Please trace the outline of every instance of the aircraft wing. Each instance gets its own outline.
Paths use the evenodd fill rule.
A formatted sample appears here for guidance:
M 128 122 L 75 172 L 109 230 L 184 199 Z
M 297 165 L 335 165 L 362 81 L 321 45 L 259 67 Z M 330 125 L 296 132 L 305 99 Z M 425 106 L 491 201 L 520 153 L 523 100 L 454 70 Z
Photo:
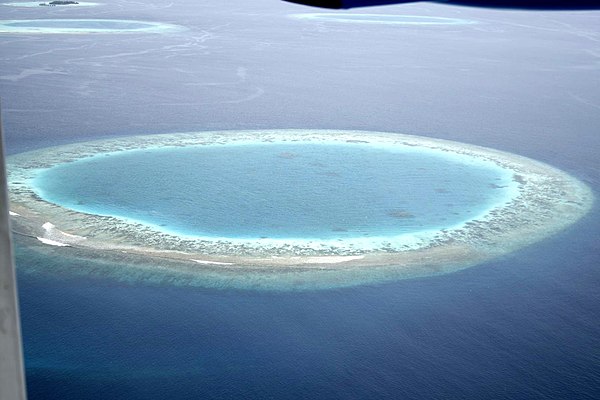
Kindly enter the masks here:
M 600 9 L 600 0 L 490 0 L 486 1 L 470 0 L 434 0 L 433 3 L 444 3 L 457 5 L 492 8 L 527 9 L 536 10 L 571 10 Z M 358 7 L 362 7 L 421 2 L 418 0 L 283 0 L 289 2 L 318 7 L 334 9 L 346 9 Z
M 25 400 L 25 393 L 24 374 L 20 328 L 15 271 L 11 239 L 5 165 L 2 132 L 2 124 L 0 119 L 0 400 Z

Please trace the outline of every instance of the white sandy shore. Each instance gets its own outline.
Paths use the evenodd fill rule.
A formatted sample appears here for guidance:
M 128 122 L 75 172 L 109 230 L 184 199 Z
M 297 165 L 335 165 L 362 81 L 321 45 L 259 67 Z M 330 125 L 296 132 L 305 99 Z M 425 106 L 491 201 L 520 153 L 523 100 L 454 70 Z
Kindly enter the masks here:
M 194 259 L 189 259 L 192 261 L 199 264 L 210 265 L 233 265 L 234 263 L 221 262 L 217 261 L 204 260 Z
M 39 241 L 45 244 L 53 246 L 64 247 L 70 247 L 70 245 L 65 243 L 60 242 L 53 240 L 41 237 L 36 237 Z
M 49 244 L 66 246 L 73 245 L 80 243 L 86 239 L 85 237 L 77 235 L 70 234 L 62 231 L 58 229 L 50 222 L 45 222 L 42 226 L 44 233 L 42 238 L 38 237 L 38 239 L 44 243 Z
M 290 257 L 291 260 L 297 260 L 303 264 L 335 264 L 364 259 L 365 255 L 361 255 L 357 256 L 330 256 L 308 257 Z

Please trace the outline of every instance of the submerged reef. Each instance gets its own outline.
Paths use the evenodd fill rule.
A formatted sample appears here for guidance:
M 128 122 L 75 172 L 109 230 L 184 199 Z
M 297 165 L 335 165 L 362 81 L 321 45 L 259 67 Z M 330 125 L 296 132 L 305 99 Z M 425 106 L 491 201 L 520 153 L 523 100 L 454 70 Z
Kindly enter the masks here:
M 46 3 L 39 3 L 39 6 L 59 6 L 72 5 L 76 5 L 80 4 L 76 1 L 60 0 L 56 0 Z
M 169 277 L 169 281 L 204 286 L 270 288 L 311 288 L 352 285 L 367 282 L 442 274 L 472 266 L 536 242 L 555 233 L 581 218 L 591 207 L 593 196 L 588 187 L 573 177 L 553 167 L 521 156 L 461 143 L 393 133 L 322 130 L 263 130 L 178 133 L 146 136 L 138 136 L 66 145 L 14 155 L 8 158 L 9 185 L 13 231 L 20 242 L 36 248 L 51 248 L 62 256 L 80 259 L 101 259 L 104 264 L 118 266 L 120 277 L 131 276 Z M 274 143 L 332 143 L 427 152 L 463 160 L 474 165 L 482 163 L 500 168 L 511 177 L 509 194 L 481 214 L 464 222 L 434 230 L 418 231 L 381 238 L 367 246 L 357 239 L 321 240 L 310 238 L 267 238 L 199 237 L 177 235 L 152 225 L 110 215 L 96 215 L 68 209 L 48 201 L 36 191 L 33 182 L 39 173 L 55 166 L 101 155 L 133 150 L 198 146 L 224 146 L 248 143 L 268 145 Z M 400 208 L 388 210 L 389 218 L 409 221 L 415 217 L 410 211 Z M 281 153 L 280 157 L 293 160 L 293 153 Z
M 1 3 L 1 5 L 15 7 L 23 7 L 27 8 L 42 7 L 91 7 L 103 5 L 100 3 L 91 2 L 83 1 L 58 0 L 48 2 L 42 2 L 28 1 L 30 2 L 25 1 L 17 2 Z

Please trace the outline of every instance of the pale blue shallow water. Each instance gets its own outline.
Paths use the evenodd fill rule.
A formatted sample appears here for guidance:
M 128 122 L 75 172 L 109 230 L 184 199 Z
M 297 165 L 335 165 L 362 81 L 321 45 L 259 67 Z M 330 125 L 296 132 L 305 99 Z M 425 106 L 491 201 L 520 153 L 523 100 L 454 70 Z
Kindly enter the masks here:
M 160 399 L 600 399 L 600 272 L 600 209 L 597 204 L 578 224 L 533 246 L 479 266 L 448 275 L 347 288 L 297 292 L 218 289 L 177 286 L 157 275 L 151 284 L 138 275 L 127 281 L 105 276 L 100 263 L 72 258 L 70 250 L 38 245 L 17 236 L 17 260 L 29 399 L 53 400 Z M 184 0 L 167 4 L 145 0 L 134 3 L 117 0 L 101 10 L 106 17 L 172 21 L 191 28 L 181 36 L 96 37 L 92 36 L 1 36 L 0 85 L 6 146 L 11 153 L 110 136 L 223 129 L 320 128 L 401 132 L 476 144 L 524 155 L 566 170 L 600 193 L 598 158 L 600 151 L 599 72 L 597 67 L 599 12 L 549 13 L 484 10 L 424 3 L 380 8 L 377 13 L 428 15 L 486 21 L 477 25 L 400 29 L 388 25 L 314 23 L 287 18 L 290 13 L 311 12 L 300 6 L 272 0 L 215 2 Z M 3 6 L 3 18 L 20 19 L 42 18 L 31 13 L 75 13 L 82 18 L 95 18 L 99 9 L 25 10 Z
M 392 150 L 361 145 L 323 144 L 305 143 L 301 144 L 277 144 L 206 146 L 122 152 L 97 156 L 55 166 L 40 172 L 32 182 L 38 192 L 44 199 L 71 209 L 92 214 L 110 215 L 143 222 L 172 233 L 203 237 L 251 238 L 297 238 L 324 239 L 369 236 L 390 236 L 454 226 L 479 215 L 509 198 L 512 181 L 512 173 L 490 163 L 479 165 L 471 159 L 462 160 L 442 154 L 405 148 Z

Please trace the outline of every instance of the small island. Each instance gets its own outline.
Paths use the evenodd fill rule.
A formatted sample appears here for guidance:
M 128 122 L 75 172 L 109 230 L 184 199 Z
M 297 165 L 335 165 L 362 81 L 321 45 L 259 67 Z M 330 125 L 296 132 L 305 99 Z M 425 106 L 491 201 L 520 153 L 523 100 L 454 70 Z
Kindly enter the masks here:
M 39 3 L 39 6 L 61 6 L 72 5 L 76 5 L 80 4 L 76 1 L 66 0 L 56 0 L 46 3 Z

